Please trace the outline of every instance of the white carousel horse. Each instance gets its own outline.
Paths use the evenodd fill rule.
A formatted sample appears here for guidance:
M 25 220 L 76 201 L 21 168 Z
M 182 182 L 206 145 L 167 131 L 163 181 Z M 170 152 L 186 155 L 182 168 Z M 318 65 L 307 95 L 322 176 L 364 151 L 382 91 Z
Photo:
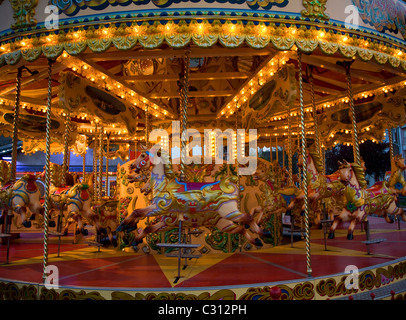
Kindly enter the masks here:
M 269 234 L 262 230 L 258 224 L 262 216 L 263 211 L 261 207 L 254 207 L 248 215 L 239 211 L 237 202 L 238 192 L 236 185 L 232 183 L 233 177 L 226 178 L 212 183 L 193 183 L 179 182 L 172 171 L 168 156 L 162 152 L 160 157 L 151 150 L 144 147 L 144 151 L 131 165 L 137 174 L 145 166 L 153 165 L 151 173 L 150 185 L 154 196 L 151 205 L 145 208 L 135 210 L 123 220 L 117 229 L 118 232 L 125 231 L 131 231 L 135 229 L 139 220 L 148 217 L 160 217 L 158 222 L 143 229 L 135 239 L 135 245 L 142 242 L 142 240 L 147 234 L 169 228 L 177 227 L 179 214 L 183 215 L 184 225 L 193 227 L 202 226 L 216 226 L 221 232 L 238 233 L 244 235 L 254 246 L 263 246 L 262 241 L 258 238 L 254 239 L 247 230 L 251 228 L 257 234 L 268 236 Z
M 38 180 L 34 174 L 26 174 L 14 184 L 10 183 L 4 186 L 1 191 L 1 198 L 6 209 L 10 209 L 21 216 L 22 225 L 26 228 L 31 227 L 31 220 L 35 219 L 36 214 L 44 215 L 44 209 L 41 202 L 41 199 L 44 195 L 44 187 L 40 180 Z M 49 220 L 49 227 L 55 227 L 55 222 L 51 220 Z M 27 209 L 31 212 L 31 216 L 28 219 L 27 213 Z

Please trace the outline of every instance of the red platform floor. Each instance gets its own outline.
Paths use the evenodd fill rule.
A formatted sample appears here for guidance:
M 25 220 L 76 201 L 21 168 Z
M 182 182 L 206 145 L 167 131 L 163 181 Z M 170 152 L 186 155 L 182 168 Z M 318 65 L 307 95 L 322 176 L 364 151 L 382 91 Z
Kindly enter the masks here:
M 176 258 L 170 258 L 160 254 L 149 254 L 120 251 L 114 248 L 102 248 L 99 253 L 95 247 L 90 247 L 86 244 L 72 244 L 72 237 L 63 237 L 60 249 L 60 257 L 57 257 L 58 239 L 51 236 L 48 248 L 48 264 L 57 266 L 59 273 L 59 286 L 113 288 L 190 288 L 227 286 L 289 281 L 307 277 L 305 247 L 305 240 L 295 241 L 291 247 L 290 238 L 285 238 L 284 244 L 271 248 L 224 254 L 207 254 L 198 259 L 188 260 L 188 267 L 181 271 L 181 277 L 178 282 L 174 283 L 178 271 Z M 357 225 L 354 240 L 346 240 L 346 225 L 342 225 L 336 232 L 336 238 L 332 240 L 327 239 L 327 250 L 325 250 L 323 231 L 318 229 L 311 229 L 311 260 L 312 276 L 316 277 L 343 273 L 347 265 L 355 265 L 360 269 L 388 262 L 406 256 L 406 223 L 400 221 L 400 231 L 397 223 L 389 224 L 380 218 L 369 217 L 372 239 L 384 238 L 386 241 L 369 246 L 371 254 L 367 254 L 367 246 L 361 242 L 366 240 L 365 232 Z M 0 279 L 37 283 L 42 283 L 43 255 L 43 234 L 22 234 L 19 239 L 11 240 L 9 259 L 10 263 L 6 265 L 6 245 L 0 245 Z

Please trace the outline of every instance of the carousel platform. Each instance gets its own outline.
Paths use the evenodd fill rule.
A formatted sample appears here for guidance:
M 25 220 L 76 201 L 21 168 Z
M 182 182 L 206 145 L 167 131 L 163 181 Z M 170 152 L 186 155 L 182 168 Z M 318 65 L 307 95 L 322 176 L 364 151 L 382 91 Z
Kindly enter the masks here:
M 11 240 L 9 255 L 9 264 L 6 263 L 6 244 L 0 246 L 0 299 L 55 299 L 104 299 L 109 300 L 122 299 L 143 300 L 164 299 L 261 300 L 267 299 L 298 300 L 353 299 L 371 299 L 371 293 L 375 294 L 374 299 L 406 299 L 406 223 L 402 222 L 387 224 L 382 218 L 370 217 L 370 243 L 366 244 L 366 233 L 358 225 L 352 241 L 346 240 L 346 224 L 337 229 L 335 239 L 325 241 L 323 229 L 311 229 L 311 277 L 307 274 L 305 248 L 305 241 L 298 238 L 292 243 L 287 236 L 282 244 L 272 248 L 252 250 L 227 254 L 206 254 L 197 259 L 187 260 L 187 267 L 181 270 L 181 277 L 175 282 L 178 272 L 178 259 L 159 254 L 150 254 L 120 251 L 113 247 L 98 248 L 84 243 L 73 244 L 71 234 L 62 238 L 58 258 L 58 237 L 50 236 L 48 251 L 48 265 L 56 265 L 58 272 L 58 287 L 48 289 L 42 284 L 43 252 L 43 233 L 31 234 L 21 233 L 20 238 Z M 344 280 L 349 271 L 345 268 L 350 265 L 355 266 L 358 270 L 356 287 L 346 288 Z M 272 288 L 276 286 L 280 289 L 278 296 L 272 295 Z

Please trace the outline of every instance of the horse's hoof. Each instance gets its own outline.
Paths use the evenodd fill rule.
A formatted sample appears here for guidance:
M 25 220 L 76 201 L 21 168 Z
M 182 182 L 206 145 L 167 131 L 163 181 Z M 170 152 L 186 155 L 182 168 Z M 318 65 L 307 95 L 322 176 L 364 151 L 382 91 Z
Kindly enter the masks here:
M 53 227 L 57 226 L 56 225 L 55 221 L 49 221 L 48 226 L 49 224 L 49 227 L 53 228 Z
M 262 241 L 258 238 L 255 238 L 254 243 L 255 246 L 258 247 L 262 247 L 263 245 Z
M 100 239 L 100 243 L 104 245 L 108 245 L 110 243 L 110 239 L 108 237 L 104 237 Z
M 101 234 L 107 234 L 107 229 L 105 228 L 100 228 L 99 231 Z
M 29 219 L 29 220 L 33 221 L 31 220 L 35 220 L 35 216 L 36 215 L 32 214 Z
M 65 236 L 69 235 L 68 234 L 68 231 L 66 229 L 63 234 Z
M 300 215 L 303 216 L 305 216 L 305 212 L 306 211 L 302 210 Z
M 82 229 L 81 232 L 84 236 L 87 236 L 88 234 L 88 230 L 86 229 Z
M 329 232 L 328 237 L 330 239 L 334 239 L 335 237 L 335 233 L 333 232 Z
M 117 247 L 118 245 L 117 238 L 118 237 L 114 236 L 112 238 L 112 243 L 114 247 Z
M 30 228 L 31 226 L 31 221 L 25 221 L 22 223 L 25 228 Z
M 348 233 L 347 236 L 347 240 L 353 240 L 354 237 L 352 233 Z
M 80 231 L 82 230 L 78 229 L 75 231 L 75 235 L 78 235 L 82 232 Z
M 263 232 L 263 236 L 267 237 L 269 237 L 267 238 L 272 237 L 272 233 L 268 230 L 264 230 Z
M 142 239 L 140 240 L 136 240 L 132 242 L 131 246 L 134 247 L 135 246 L 136 248 L 139 244 L 143 243 Z

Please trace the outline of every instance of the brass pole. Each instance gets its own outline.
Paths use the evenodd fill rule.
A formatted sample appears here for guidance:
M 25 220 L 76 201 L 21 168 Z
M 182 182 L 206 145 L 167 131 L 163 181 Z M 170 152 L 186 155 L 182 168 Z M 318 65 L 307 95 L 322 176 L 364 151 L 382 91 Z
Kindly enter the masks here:
M 314 125 L 315 133 L 315 144 L 316 152 L 320 155 L 321 155 L 320 136 L 318 125 L 317 113 L 315 101 L 314 85 L 313 70 L 314 66 L 309 66 L 309 74 L 310 72 L 309 79 L 311 87 L 311 101 L 313 112 Z
M 51 174 L 50 165 L 50 135 L 51 113 L 52 85 L 52 67 L 53 61 L 48 58 L 48 88 L 46 118 L 46 152 L 45 175 L 45 190 L 44 213 L 44 242 L 43 265 L 43 283 L 45 283 L 47 277 L 48 255 L 48 238 L 49 234 L 48 225 L 48 217 L 50 209 L 50 178 Z
M 288 122 L 288 182 L 289 186 L 293 186 L 293 173 L 292 154 L 292 142 L 291 123 L 290 107 L 289 105 L 288 114 L 289 112 L 287 120 Z
M 389 141 L 390 153 L 390 159 L 393 159 L 394 157 L 393 139 L 393 137 L 392 128 L 390 128 L 392 127 L 388 128 Z
M 17 127 L 18 122 L 20 106 L 21 87 L 22 67 L 19 67 L 17 71 L 16 86 L 16 93 L 14 110 L 13 127 L 12 149 L 11 172 L 10 179 L 13 183 L 16 179 L 16 166 L 17 158 L 18 136 L 18 125 Z
M 67 184 L 66 183 L 66 174 L 69 170 L 69 142 L 70 124 L 71 118 L 70 113 L 71 112 L 67 111 L 65 121 L 65 125 L 64 142 L 64 146 L 63 165 L 62 184 L 63 185 Z
M 341 62 L 339 61 L 336 63 L 340 65 L 345 68 L 346 73 L 347 83 L 348 97 L 349 95 L 350 110 L 352 122 L 352 126 L 353 128 L 352 133 L 354 161 L 356 163 L 361 166 L 361 161 L 359 145 L 358 136 L 358 129 L 355 110 L 355 106 L 354 102 L 352 86 L 350 70 L 351 64 L 355 61 L 353 60 L 351 61 L 345 61 Z
M 97 200 L 100 202 L 102 198 L 102 193 L 103 187 L 102 189 L 103 169 L 103 140 L 104 130 L 103 126 L 101 126 L 99 136 L 98 155 L 99 162 L 98 173 L 98 193 Z
M 183 78 L 181 81 L 182 85 L 181 90 L 181 120 L 182 118 L 181 127 L 181 152 L 180 157 L 181 155 L 180 172 L 180 181 L 185 181 L 186 178 L 185 173 L 186 151 L 186 136 L 188 107 L 188 100 L 189 78 L 190 54 L 190 48 L 188 48 L 185 55 L 183 65 Z
M 98 147 L 98 142 L 97 135 L 98 125 L 96 121 L 95 127 L 95 131 L 93 139 L 94 140 L 93 151 L 93 201 L 97 201 L 98 189 L 97 163 Z
M 108 196 L 109 196 L 109 181 L 108 183 L 109 177 L 109 155 L 108 157 L 109 152 L 110 138 L 111 133 L 106 133 L 107 140 L 106 143 L 106 174 L 105 191 L 105 195 Z
M 306 253 L 306 263 L 308 276 L 311 277 L 312 273 L 310 257 L 310 241 L 309 218 L 308 191 L 307 170 L 307 156 L 306 143 L 305 120 L 304 106 L 303 87 L 303 82 L 302 59 L 302 55 L 300 51 L 298 53 L 299 83 L 300 109 L 301 142 L 301 149 L 303 160 L 303 170 L 302 189 L 304 193 L 304 207 L 305 229 L 306 237 L 305 241 Z

